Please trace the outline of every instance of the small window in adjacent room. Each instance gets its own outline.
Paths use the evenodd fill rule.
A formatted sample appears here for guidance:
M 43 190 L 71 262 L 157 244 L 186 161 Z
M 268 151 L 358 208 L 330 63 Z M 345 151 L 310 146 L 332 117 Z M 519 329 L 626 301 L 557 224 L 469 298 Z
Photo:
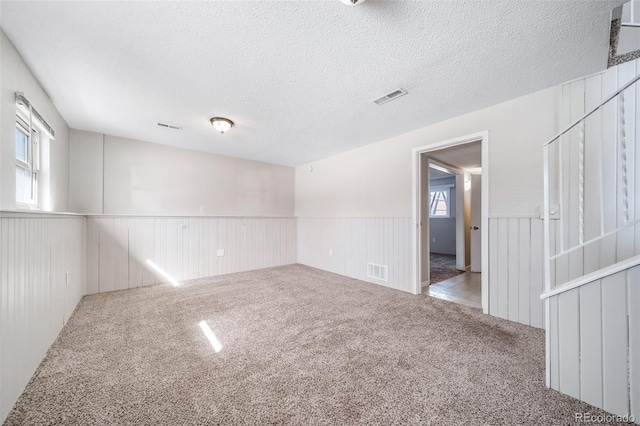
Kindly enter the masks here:
M 450 217 L 449 204 L 449 188 L 433 188 L 430 192 L 430 217 L 442 218 L 446 218 Z
M 30 129 L 27 120 L 18 115 L 16 119 L 15 141 L 16 143 L 16 203 L 20 206 L 32 208 L 38 206 L 38 182 L 40 153 L 39 148 L 39 132 L 35 129 Z

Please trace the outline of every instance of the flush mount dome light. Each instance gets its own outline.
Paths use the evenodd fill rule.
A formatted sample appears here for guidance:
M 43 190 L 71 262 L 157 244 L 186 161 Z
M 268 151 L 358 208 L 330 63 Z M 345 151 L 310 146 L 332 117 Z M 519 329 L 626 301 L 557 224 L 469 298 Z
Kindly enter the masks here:
M 210 121 L 213 127 L 222 134 L 230 129 L 234 124 L 232 121 L 226 118 L 218 117 L 214 117 L 210 119 Z

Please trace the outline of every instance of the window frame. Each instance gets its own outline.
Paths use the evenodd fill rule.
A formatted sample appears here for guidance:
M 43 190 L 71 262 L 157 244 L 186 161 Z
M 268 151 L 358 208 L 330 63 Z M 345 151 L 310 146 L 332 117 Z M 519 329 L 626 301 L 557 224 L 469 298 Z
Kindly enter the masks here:
M 32 124 L 30 127 L 28 118 L 18 111 L 16 113 L 16 130 L 27 136 L 27 162 L 19 159 L 16 151 L 16 169 L 20 168 L 28 172 L 31 188 L 31 198 L 25 202 L 23 201 L 18 201 L 18 189 L 16 181 L 16 205 L 21 208 L 30 209 L 37 209 L 39 206 L 39 200 L 38 193 L 40 170 L 40 131 Z M 31 126 L 31 132 L 28 131 Z
M 430 219 L 440 219 L 451 218 L 451 189 L 454 185 L 430 185 L 429 190 L 429 215 Z M 444 193 L 444 200 L 446 207 L 446 215 L 435 215 L 434 213 L 433 198 L 435 193 Z

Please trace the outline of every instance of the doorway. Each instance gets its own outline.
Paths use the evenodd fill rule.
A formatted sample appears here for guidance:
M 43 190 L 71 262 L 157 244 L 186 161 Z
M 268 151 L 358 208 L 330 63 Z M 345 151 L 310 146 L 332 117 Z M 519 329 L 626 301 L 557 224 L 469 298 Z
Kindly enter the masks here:
M 488 230 L 488 171 L 485 166 L 488 162 L 488 132 L 484 132 L 413 149 L 414 193 L 414 262 L 415 294 L 423 292 L 432 296 L 480 308 L 488 313 L 488 283 L 487 270 L 488 238 L 484 230 Z

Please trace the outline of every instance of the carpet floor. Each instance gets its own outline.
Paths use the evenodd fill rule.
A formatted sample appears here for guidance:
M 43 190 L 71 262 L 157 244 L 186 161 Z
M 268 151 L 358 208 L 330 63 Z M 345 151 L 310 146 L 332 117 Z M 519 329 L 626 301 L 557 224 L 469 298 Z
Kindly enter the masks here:
M 72 425 L 301 424 L 305 425 L 392 424 L 474 425 L 571 424 L 575 412 L 603 413 L 598 409 L 544 387 L 544 331 L 483 315 L 480 310 L 424 296 L 415 296 L 299 265 L 293 265 L 183 282 L 179 287 L 160 285 L 88 296 L 83 298 L 7 418 L 6 425 L 64 424 Z M 198 323 L 205 320 L 223 347 L 216 353 Z
M 430 253 L 430 283 L 433 284 L 446 280 L 464 272 L 456 269 L 456 255 Z

